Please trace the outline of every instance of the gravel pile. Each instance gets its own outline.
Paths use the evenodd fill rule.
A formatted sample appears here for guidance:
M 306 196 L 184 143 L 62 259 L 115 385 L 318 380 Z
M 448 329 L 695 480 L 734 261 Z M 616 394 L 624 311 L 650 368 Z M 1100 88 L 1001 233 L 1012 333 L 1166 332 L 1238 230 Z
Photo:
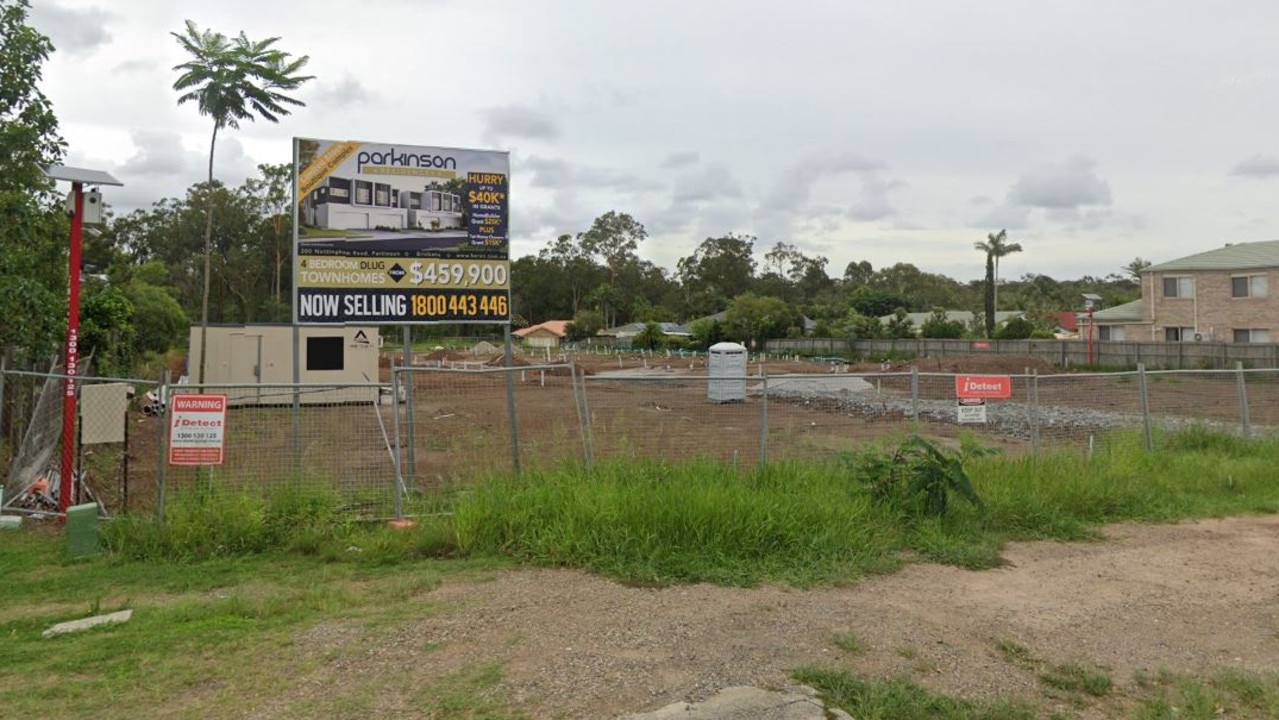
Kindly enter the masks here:
M 1037 424 L 1041 435 L 1070 436 L 1081 437 L 1118 429 L 1140 427 L 1143 423 L 1141 414 L 1106 411 L 1077 407 L 1040 405 L 1035 412 L 1028 403 L 1007 400 L 988 401 L 986 430 L 1007 437 L 1020 440 L 1032 440 L 1032 428 Z M 810 382 L 770 383 L 768 389 L 769 398 L 798 402 L 819 400 L 834 401 L 839 412 L 857 417 L 905 420 L 911 416 L 912 404 L 910 397 L 875 394 L 869 383 L 852 376 L 835 377 L 827 379 L 819 377 Z M 922 399 L 918 401 L 919 420 L 926 422 L 945 424 L 958 424 L 955 400 Z M 1195 418 L 1158 416 L 1153 419 L 1156 427 L 1168 430 L 1205 425 L 1228 431 L 1239 431 L 1239 425 Z M 760 383 L 751 389 L 756 396 L 764 391 Z M 858 379 L 860 384 L 849 382 Z

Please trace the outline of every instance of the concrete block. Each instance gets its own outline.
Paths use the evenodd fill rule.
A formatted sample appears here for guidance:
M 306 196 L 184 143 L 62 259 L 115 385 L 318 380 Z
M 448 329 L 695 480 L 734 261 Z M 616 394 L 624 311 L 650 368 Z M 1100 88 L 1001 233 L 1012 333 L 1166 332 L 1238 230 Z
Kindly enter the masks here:
M 81 631 L 102 625 L 122 623 L 132 619 L 133 609 L 60 623 L 45 630 L 42 634 L 46 638 L 68 633 Z

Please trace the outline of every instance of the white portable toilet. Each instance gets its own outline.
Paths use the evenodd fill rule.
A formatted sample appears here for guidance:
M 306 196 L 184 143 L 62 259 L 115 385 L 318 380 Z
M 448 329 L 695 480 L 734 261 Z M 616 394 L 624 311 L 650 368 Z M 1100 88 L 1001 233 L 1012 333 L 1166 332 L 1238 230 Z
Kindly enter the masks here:
M 743 345 L 735 343 L 721 342 L 710 347 L 708 358 L 708 400 L 712 402 L 744 402 L 746 393 L 747 351 Z

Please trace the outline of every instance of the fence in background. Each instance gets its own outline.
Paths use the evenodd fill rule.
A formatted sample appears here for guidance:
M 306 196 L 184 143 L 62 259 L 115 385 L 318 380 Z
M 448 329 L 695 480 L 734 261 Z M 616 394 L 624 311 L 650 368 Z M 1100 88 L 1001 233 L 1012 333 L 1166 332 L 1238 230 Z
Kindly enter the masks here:
M 914 338 L 851 341 L 837 338 L 768 339 L 765 350 L 770 353 L 801 353 L 809 355 L 856 355 L 866 357 L 936 357 L 982 355 L 1015 355 L 1035 357 L 1062 368 L 1110 367 L 1135 368 L 1140 364 L 1149 369 L 1230 369 L 1240 362 L 1249 368 L 1279 369 L 1279 344 L 1239 344 L 1208 342 L 1152 342 L 1094 341 L 1091 345 L 1085 340 L 957 340 Z
M 340 493 L 349 511 L 367 518 L 426 512 L 447 493 L 483 475 L 628 459 L 678 462 L 697 458 L 744 467 L 787 460 L 836 458 L 870 441 L 899 437 L 912 428 L 945 442 L 967 432 L 1010 453 L 1045 452 L 1063 448 L 1093 448 L 1119 430 L 1134 431 L 1154 451 L 1165 432 L 1202 424 L 1249 437 L 1270 436 L 1279 425 L 1279 370 L 1138 371 L 1103 374 L 1013 374 L 1011 398 L 986 401 L 984 422 L 960 425 L 954 375 L 918 371 L 851 374 L 842 366 L 814 364 L 815 373 L 709 378 L 696 360 L 658 362 L 645 358 L 619 369 L 557 364 L 454 370 L 438 367 L 395 367 L 387 384 L 180 387 L 134 380 L 126 409 L 82 413 L 79 449 L 80 479 L 109 513 L 126 511 L 162 514 L 167 503 L 211 487 L 260 496 L 305 483 L 319 483 Z M 50 512 L 29 494 L 31 484 L 56 472 L 60 402 L 51 416 L 46 397 L 61 399 L 61 375 L 0 372 L 0 466 L 7 481 L 6 506 L 29 512 Z M 229 397 L 225 463 L 210 468 L 168 464 L 169 393 L 203 391 Z M 121 380 L 81 378 L 85 391 Z M 126 436 L 111 435 L 120 424 Z

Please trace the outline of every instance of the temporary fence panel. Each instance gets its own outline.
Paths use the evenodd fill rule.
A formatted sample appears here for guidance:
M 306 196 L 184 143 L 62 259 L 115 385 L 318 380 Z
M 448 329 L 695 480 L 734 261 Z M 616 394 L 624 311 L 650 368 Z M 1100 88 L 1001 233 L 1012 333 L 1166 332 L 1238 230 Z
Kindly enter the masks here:
M 163 470 L 163 495 L 165 504 L 179 502 L 193 493 L 232 500 L 240 493 L 260 497 L 296 488 L 311 488 L 336 491 L 342 498 L 344 510 L 364 517 L 391 517 L 395 506 L 392 427 L 397 406 L 380 385 L 213 385 L 181 387 L 182 393 L 226 395 L 230 401 L 223 435 L 224 459 L 220 465 L 167 465 Z M 173 402 L 166 404 L 163 420 L 173 422 Z

